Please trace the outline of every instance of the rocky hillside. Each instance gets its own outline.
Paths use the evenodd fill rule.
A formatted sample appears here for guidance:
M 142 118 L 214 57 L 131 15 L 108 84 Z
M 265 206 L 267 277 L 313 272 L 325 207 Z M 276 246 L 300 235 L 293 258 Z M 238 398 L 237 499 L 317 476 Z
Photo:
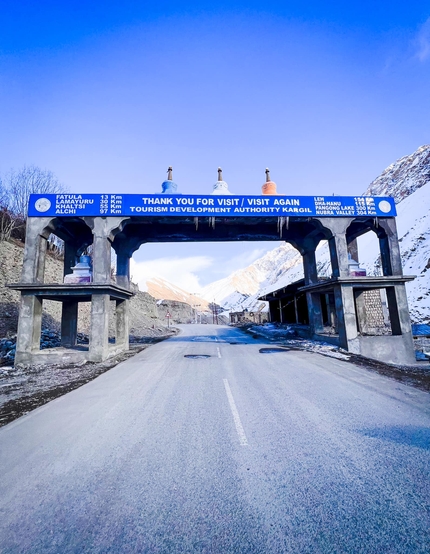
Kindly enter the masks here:
M 398 212 L 397 225 L 405 274 L 417 275 L 417 279 L 407 285 L 409 303 L 412 321 L 417 323 L 430 322 L 430 144 L 421 147 L 414 153 L 399 160 L 390 166 L 376 179 L 372 182 L 364 194 L 371 195 L 391 195 L 396 199 Z M 286 285 L 303 277 L 303 270 L 301 256 L 290 244 L 283 244 L 244 269 L 237 271 L 228 277 L 208 285 L 205 289 L 203 295 L 215 298 L 217 302 L 234 311 L 255 306 L 258 296 L 264 293 Z M 369 274 L 377 275 L 380 271 L 379 244 L 372 232 L 359 239 L 360 263 L 365 266 Z M 320 275 L 330 274 L 330 265 L 328 251 L 325 244 L 321 244 L 317 252 Z
M 138 292 L 132 299 L 130 303 L 130 333 L 136 335 L 153 336 L 160 332 L 167 323 L 166 315 L 168 311 L 172 316 L 171 323 L 188 323 L 193 317 L 193 311 L 190 305 L 183 302 L 166 300 L 159 302 L 146 292 Z M 6 283 L 15 283 L 20 281 L 23 253 L 23 245 L 17 242 L 0 242 L 0 338 L 15 335 L 17 328 L 18 314 L 20 293 L 9 289 L 5 287 Z M 44 308 L 42 324 L 43 328 L 48 329 L 59 330 L 61 310 L 61 304 L 51 301 L 43 301 Z M 59 283 L 62 279 L 62 262 L 54 257 L 47 256 L 45 274 L 45 283 Z M 89 333 L 90 315 L 90 303 L 82 303 L 79 308 L 79 331 L 83 333 Z M 112 302 L 111 313 L 113 322 L 114 308 Z
M 199 311 L 209 312 L 210 310 L 208 301 L 200 297 L 190 293 L 160 277 L 154 277 L 147 280 L 146 283 L 147 291 L 153 298 L 165 300 L 169 300 L 181 302 L 197 307 Z
M 383 171 L 381 175 L 372 182 L 364 194 L 372 196 L 391 196 L 395 198 L 396 203 L 400 202 L 411 194 L 430 181 L 430 145 L 424 145 L 412 154 L 404 157 L 398 160 Z

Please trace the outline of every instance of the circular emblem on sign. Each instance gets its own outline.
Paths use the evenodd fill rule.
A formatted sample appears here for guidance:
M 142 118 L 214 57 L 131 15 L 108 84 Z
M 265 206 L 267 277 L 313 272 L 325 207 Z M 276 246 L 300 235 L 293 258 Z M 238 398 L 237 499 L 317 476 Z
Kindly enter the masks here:
M 51 206 L 51 203 L 49 199 L 45 198 L 40 198 L 35 202 L 35 206 L 36 210 L 40 212 L 44 212 L 48 211 Z
M 388 201 L 384 200 L 380 202 L 379 202 L 378 206 L 380 210 L 384 213 L 389 213 L 391 210 L 391 205 Z

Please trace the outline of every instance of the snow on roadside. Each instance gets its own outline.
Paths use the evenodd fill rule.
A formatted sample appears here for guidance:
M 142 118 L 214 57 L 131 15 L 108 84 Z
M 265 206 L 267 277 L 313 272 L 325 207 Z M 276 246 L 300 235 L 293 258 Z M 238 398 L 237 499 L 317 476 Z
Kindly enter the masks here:
M 247 332 L 273 340 L 275 340 L 293 348 L 321 354 L 338 359 L 350 360 L 351 356 L 341 348 L 325 342 L 313 341 L 305 339 L 296 338 L 296 335 L 292 326 L 283 326 L 272 324 L 267 324 L 263 325 L 256 325 L 248 328 Z

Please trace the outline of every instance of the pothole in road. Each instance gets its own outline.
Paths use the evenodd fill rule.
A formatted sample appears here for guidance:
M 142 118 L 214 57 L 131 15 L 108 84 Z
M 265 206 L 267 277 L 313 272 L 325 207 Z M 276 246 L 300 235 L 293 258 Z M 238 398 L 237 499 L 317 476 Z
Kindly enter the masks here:
M 212 357 L 210 355 L 202 354 L 191 354 L 189 355 L 184 355 L 185 358 L 194 359 L 203 359 Z
M 258 353 L 267 354 L 283 352 L 288 352 L 289 350 L 285 348 L 261 348 Z

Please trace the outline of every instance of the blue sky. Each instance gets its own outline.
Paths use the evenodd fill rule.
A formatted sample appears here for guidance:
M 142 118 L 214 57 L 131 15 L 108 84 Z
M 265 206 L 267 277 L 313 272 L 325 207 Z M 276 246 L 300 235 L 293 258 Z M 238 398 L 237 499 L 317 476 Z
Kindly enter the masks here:
M 52 170 L 72 192 L 159 192 L 168 165 L 173 165 L 175 180 L 183 193 L 210 193 L 220 164 L 232 193 L 258 194 L 264 181 L 264 169 L 269 166 L 280 193 L 359 195 L 386 166 L 429 141 L 430 115 L 430 5 L 426 2 L 314 2 L 219 2 L 59 1 L 4 1 L 0 1 L 0 174 L 28 163 Z M 136 256 L 142 271 L 159 267 L 162 274 L 193 290 L 254 260 L 274 243 L 225 245 L 154 245 L 142 247 Z M 186 265 L 177 260 L 187 257 Z

